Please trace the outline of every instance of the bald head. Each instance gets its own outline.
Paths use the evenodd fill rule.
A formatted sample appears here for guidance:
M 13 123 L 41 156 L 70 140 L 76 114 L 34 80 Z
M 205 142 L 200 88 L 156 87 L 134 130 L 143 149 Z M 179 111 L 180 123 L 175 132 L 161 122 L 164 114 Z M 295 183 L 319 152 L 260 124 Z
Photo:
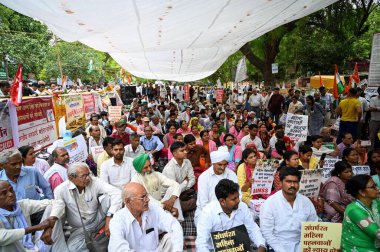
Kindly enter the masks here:
M 122 193 L 122 197 L 124 201 L 126 206 L 135 218 L 141 216 L 141 214 L 145 211 L 149 210 L 149 195 L 145 189 L 142 185 L 138 183 L 130 182 L 130 183 L 126 185 L 123 189 Z
M 137 197 L 145 193 L 146 193 L 146 191 L 144 187 L 140 184 L 135 182 L 131 182 L 124 186 L 122 193 L 122 198 L 126 203 L 126 199 L 133 197 Z
M 6 209 L 11 212 L 14 205 L 15 203 L 16 205 L 16 196 L 14 191 L 12 187 L 8 181 L 0 181 L 0 208 Z

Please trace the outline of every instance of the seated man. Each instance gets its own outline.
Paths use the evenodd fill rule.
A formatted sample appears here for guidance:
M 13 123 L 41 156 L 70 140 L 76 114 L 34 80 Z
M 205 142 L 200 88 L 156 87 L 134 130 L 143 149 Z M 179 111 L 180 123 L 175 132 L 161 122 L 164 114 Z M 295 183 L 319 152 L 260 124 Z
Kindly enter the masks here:
M 211 153 L 211 158 L 212 166 L 207 170 L 200 175 L 198 182 L 197 209 L 196 209 L 194 221 L 196 225 L 202 210 L 205 205 L 212 201 L 217 199 L 215 193 L 215 188 L 218 183 L 221 179 L 227 179 L 231 180 L 236 183 L 238 182 L 236 174 L 231 170 L 226 168 L 228 164 L 229 156 L 228 152 L 218 150 Z
M 56 147 L 52 152 L 52 157 L 54 161 L 54 163 L 51 168 L 44 173 L 44 177 L 49 183 L 53 192 L 55 188 L 63 182 L 67 180 L 67 165 L 69 164 L 70 158 L 68 153 L 66 149 L 62 147 Z
M 100 175 L 100 171 L 102 163 L 109 159 L 112 158 L 113 154 L 112 149 L 112 143 L 114 140 L 114 139 L 110 137 L 106 137 L 103 142 L 103 152 L 99 154 L 98 158 L 97 159 L 97 174 L 98 178 Z
M 181 189 L 178 183 L 173 180 L 168 178 L 159 172 L 152 171 L 149 155 L 145 154 L 141 154 L 133 160 L 133 165 L 137 173 L 133 177 L 131 181 L 136 182 L 144 186 L 146 190 L 154 200 L 158 201 L 162 203 L 164 209 L 170 212 L 174 211 L 173 210 L 173 205 L 178 210 L 179 220 L 183 220 L 183 216 L 178 198 L 181 192 Z
M 90 124 L 86 129 L 87 130 L 85 130 L 88 137 L 90 136 L 89 130 L 90 126 L 99 126 L 100 131 L 101 133 L 101 137 L 105 138 L 106 137 L 107 137 L 106 131 L 103 126 L 99 124 L 99 115 L 95 113 L 93 113 L 92 115 L 91 113 Z
M 45 210 L 46 207 L 52 204 L 52 200 L 44 199 L 46 200 L 33 200 L 25 199 L 17 201 L 15 193 L 12 187 L 8 181 L 0 181 L 0 251 L 8 252 L 37 251 L 32 239 L 32 233 L 49 227 L 52 223 L 47 219 L 36 225 L 32 226 L 28 222 L 32 214 Z M 57 246 L 60 243 L 56 243 L 54 247 L 56 251 L 60 251 Z
M 137 134 L 142 136 L 145 135 L 145 128 L 149 126 L 151 127 L 153 132 L 152 133 L 153 135 L 157 135 L 162 134 L 162 131 L 156 127 L 152 125 L 150 125 L 150 119 L 147 117 L 142 118 L 143 124 L 137 127 Z
M 125 120 L 121 120 L 115 123 L 115 125 L 116 131 L 115 131 L 109 136 L 117 140 L 121 140 L 122 141 L 124 145 L 128 145 L 130 142 L 130 134 L 125 131 L 126 127 L 126 122 L 123 121 Z
M 261 231 L 269 246 L 276 252 L 296 252 L 301 251 L 300 245 L 301 235 L 301 226 L 302 222 L 313 221 L 318 221 L 318 217 L 311 201 L 306 197 L 298 193 L 301 174 L 296 168 L 286 168 L 280 170 L 280 178 L 282 190 L 279 191 L 267 199 L 260 209 L 260 225 Z
M 128 157 L 133 159 L 142 153 L 145 153 L 144 147 L 138 143 L 140 138 L 137 134 L 131 134 L 130 137 L 130 144 L 129 144 L 124 147 L 125 151 L 124 153 L 124 157 Z
M 126 207 L 116 213 L 110 223 L 110 230 L 111 234 L 108 248 L 109 252 L 134 251 L 165 251 L 176 252 L 183 251 L 183 232 L 181 227 L 177 220 L 168 213 L 163 210 L 157 203 L 151 202 L 148 194 L 144 187 L 140 184 L 132 182 L 125 186 L 122 193 L 122 197 Z M 167 232 L 160 241 L 158 236 L 163 232 Z
M 146 153 L 151 155 L 154 159 L 156 161 L 157 161 L 164 146 L 160 139 L 156 136 L 153 136 L 153 131 L 151 126 L 147 126 L 146 128 L 145 126 L 145 136 L 141 136 L 140 139 L 140 143 L 144 148 Z
M 133 159 L 124 156 L 124 146 L 122 140 L 113 140 L 112 147 L 113 157 L 104 162 L 101 167 L 100 179 L 101 179 L 105 182 L 117 187 L 121 190 L 124 186 L 130 182 L 135 172 L 132 163 Z
M 60 231 L 57 239 L 64 239 L 64 235 L 61 226 L 61 219 L 64 215 L 72 229 L 69 239 L 67 240 L 67 244 L 69 251 L 87 251 L 86 246 L 84 233 L 81 220 L 81 216 L 87 232 L 92 233 L 98 231 L 99 227 L 105 224 L 104 229 L 105 234 L 109 237 L 109 223 L 114 213 L 121 208 L 122 203 L 120 190 L 97 178 L 92 176 L 89 167 L 84 163 L 74 163 L 69 166 L 68 171 L 68 180 L 57 187 L 54 193 L 55 199 L 60 200 L 56 204 L 54 201 L 50 215 L 53 220 L 53 227 L 56 226 L 56 230 Z M 47 244 L 53 244 L 52 236 L 53 228 L 48 227 L 44 232 L 40 239 Z
M 203 208 L 202 213 L 198 220 L 197 229 L 196 247 L 198 252 L 205 251 L 209 251 L 214 249 L 211 239 L 211 232 L 224 231 L 241 225 L 245 225 L 251 242 L 259 249 L 257 251 L 261 252 L 266 251 L 265 241 L 261 233 L 259 228 L 252 217 L 252 214 L 247 205 L 240 201 L 239 196 L 239 185 L 228 179 L 221 179 L 215 187 L 215 193 L 217 200 L 212 201 Z
M 186 151 L 187 149 L 187 159 L 189 159 L 193 167 L 194 173 L 196 177 L 197 178 L 198 178 L 200 174 L 209 168 L 211 164 L 209 152 L 202 145 L 198 145 L 197 146 L 195 137 L 191 134 L 187 134 L 184 138 L 184 141 L 187 146 Z
M 180 185 L 181 191 L 181 198 L 186 197 L 185 193 L 189 195 L 191 194 L 195 196 L 185 200 L 181 200 L 181 204 L 182 210 L 185 205 L 187 210 L 191 210 L 195 209 L 196 205 L 196 201 L 195 192 L 192 188 L 195 183 L 195 178 L 193 168 L 190 161 L 186 157 L 187 152 L 186 149 L 186 145 L 182 142 L 175 142 L 171 145 L 170 149 L 173 154 L 173 158 L 167 163 L 163 170 L 162 174 L 171 179 L 175 181 Z

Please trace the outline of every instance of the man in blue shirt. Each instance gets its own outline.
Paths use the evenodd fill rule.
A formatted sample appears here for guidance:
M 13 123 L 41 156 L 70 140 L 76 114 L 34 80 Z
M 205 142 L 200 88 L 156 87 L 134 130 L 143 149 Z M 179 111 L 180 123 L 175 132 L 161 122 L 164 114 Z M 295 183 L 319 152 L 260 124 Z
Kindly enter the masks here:
M 53 194 L 49 184 L 38 170 L 32 167 L 28 168 L 26 167 L 22 167 L 22 160 L 21 153 L 16 149 L 8 149 L 0 152 L 0 166 L 4 169 L 0 171 L 0 180 L 9 182 L 16 194 L 17 200 L 27 199 L 38 200 L 43 199 L 41 198 L 53 199 Z M 32 224 L 40 222 L 43 212 L 42 213 L 35 219 L 31 215 Z M 44 195 L 43 198 L 40 193 L 41 189 Z
M 151 127 L 149 126 L 148 126 L 144 128 L 145 136 L 140 137 L 140 146 L 141 144 L 144 148 L 147 154 L 151 155 L 154 159 L 156 161 L 157 161 L 164 146 L 160 139 L 156 136 L 153 135 L 153 131 Z

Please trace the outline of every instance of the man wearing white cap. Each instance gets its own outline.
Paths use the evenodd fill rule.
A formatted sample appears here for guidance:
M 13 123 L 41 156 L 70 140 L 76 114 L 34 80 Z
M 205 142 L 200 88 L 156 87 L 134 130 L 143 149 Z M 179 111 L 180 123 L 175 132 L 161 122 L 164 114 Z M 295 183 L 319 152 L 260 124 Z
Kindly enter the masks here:
M 227 179 L 231 180 L 237 184 L 237 178 L 236 174 L 232 171 L 226 168 L 228 164 L 229 157 L 229 153 L 224 151 L 219 150 L 217 151 L 211 152 L 210 156 L 212 164 L 212 166 L 200 175 L 198 181 L 198 186 L 197 207 L 194 220 L 196 226 L 197 225 L 197 221 L 201 212 L 203 207 L 210 202 L 217 199 L 215 193 L 215 188 L 219 181 L 223 179 Z

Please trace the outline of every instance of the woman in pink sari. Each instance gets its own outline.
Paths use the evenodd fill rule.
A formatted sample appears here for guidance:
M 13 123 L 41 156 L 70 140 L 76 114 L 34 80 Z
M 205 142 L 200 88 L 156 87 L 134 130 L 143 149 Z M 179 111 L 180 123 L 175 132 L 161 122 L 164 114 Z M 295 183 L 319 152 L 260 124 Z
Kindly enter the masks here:
M 224 141 L 225 145 L 218 148 L 221 150 L 225 151 L 229 153 L 229 159 L 227 168 L 228 168 L 233 171 L 235 171 L 238 163 L 239 163 L 242 157 L 242 153 L 241 149 L 239 145 L 235 145 L 234 142 L 236 141 L 235 137 L 231 134 L 226 134 L 224 137 Z
M 234 126 L 233 126 L 229 129 L 229 133 L 233 135 L 236 139 L 237 138 L 242 129 L 242 120 L 240 119 L 236 119 L 235 122 Z
M 249 127 L 248 123 L 244 123 L 241 130 L 236 138 L 237 142 L 236 144 L 240 146 L 241 139 L 245 136 L 249 134 Z
M 224 143 L 223 139 L 225 134 L 223 133 L 221 133 L 220 135 L 218 126 L 215 122 L 212 127 L 212 131 L 209 131 L 209 135 L 211 140 L 212 140 L 216 143 L 217 147 L 222 146 Z
M 168 157 L 168 152 L 171 145 L 174 141 L 175 141 L 173 137 L 176 135 L 176 129 L 175 125 L 171 125 L 169 128 L 169 129 L 168 133 L 164 135 L 163 140 L 164 147 L 162 151 L 164 156 L 167 157 Z
M 210 153 L 217 150 L 217 148 L 216 143 L 212 140 L 210 140 L 209 132 L 206 130 L 204 130 L 200 132 L 200 135 L 201 139 L 196 141 L 196 144 L 201 145 Z
M 183 119 L 180 123 L 180 128 L 176 130 L 178 131 L 175 133 L 179 133 L 184 135 L 189 134 L 191 133 L 191 129 L 188 126 L 186 121 L 184 120 Z

